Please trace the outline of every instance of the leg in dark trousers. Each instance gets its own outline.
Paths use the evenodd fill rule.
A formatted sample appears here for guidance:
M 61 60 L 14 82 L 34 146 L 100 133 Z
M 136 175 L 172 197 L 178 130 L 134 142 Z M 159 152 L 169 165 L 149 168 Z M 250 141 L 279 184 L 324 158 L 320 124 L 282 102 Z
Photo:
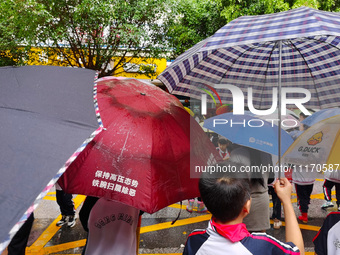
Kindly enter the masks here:
M 60 208 L 61 214 L 67 216 L 73 216 L 75 215 L 74 204 L 72 198 L 72 194 L 68 194 L 66 193 L 62 190 L 56 190 L 56 199 L 58 204 Z
M 335 183 L 326 179 L 323 185 L 323 187 L 324 197 L 326 201 L 331 201 L 332 195 L 331 196 L 331 191 L 333 187 L 335 184 Z
M 313 188 L 313 184 L 307 185 L 301 185 L 295 184 L 295 188 L 296 190 L 299 207 L 301 214 L 298 218 L 300 220 L 304 223 L 307 223 L 308 221 L 308 211 L 310 200 L 310 196 L 312 192 Z
M 272 186 L 268 186 L 268 190 L 270 195 L 272 196 L 273 208 L 272 219 L 276 219 L 281 220 L 281 202 L 277 195 Z
M 34 218 L 34 216 L 32 212 L 31 214 L 24 224 L 22 226 L 14 236 L 8 246 L 8 255 L 25 255 L 25 252 L 30 233 L 33 224 Z
M 299 205 L 299 210 L 300 208 L 301 213 L 307 213 L 308 211 L 309 206 L 310 202 L 310 197 L 313 189 L 313 185 L 315 184 L 305 185 L 301 185 L 295 184 L 296 194 L 297 192 L 297 197 Z

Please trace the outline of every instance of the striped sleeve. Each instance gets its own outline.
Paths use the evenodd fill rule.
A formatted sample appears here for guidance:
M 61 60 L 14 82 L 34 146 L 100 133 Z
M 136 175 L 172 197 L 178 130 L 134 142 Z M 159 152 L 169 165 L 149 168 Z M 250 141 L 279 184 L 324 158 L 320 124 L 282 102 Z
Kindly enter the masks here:
M 289 243 L 282 242 L 271 236 L 264 233 L 255 233 L 248 237 L 244 238 L 241 242 L 252 254 L 257 255 L 273 254 L 277 255 L 282 254 L 289 254 L 296 255 L 300 254 L 298 247 L 293 244 L 294 243 L 288 242 Z
M 195 230 L 189 235 L 183 252 L 183 255 L 193 255 L 197 253 L 197 252 L 204 243 L 208 240 L 209 236 L 206 230 Z
M 334 225 L 340 221 L 340 213 L 338 212 L 332 212 L 330 213 L 329 213 L 324 221 L 322 226 L 316 235 L 313 239 L 313 242 L 315 246 L 315 253 L 319 255 L 327 255 L 328 253 L 327 240 L 328 242 L 328 234 L 330 230 L 334 227 Z

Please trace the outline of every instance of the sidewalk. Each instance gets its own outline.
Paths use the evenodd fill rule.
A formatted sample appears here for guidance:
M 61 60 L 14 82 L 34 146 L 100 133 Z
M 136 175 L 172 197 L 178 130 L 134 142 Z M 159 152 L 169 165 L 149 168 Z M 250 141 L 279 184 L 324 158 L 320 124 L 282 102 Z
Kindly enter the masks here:
M 140 239 L 140 245 L 139 254 L 159 255 L 160 254 L 177 255 L 182 253 L 186 240 L 191 231 L 195 229 L 205 229 L 208 221 L 212 215 L 205 213 L 201 214 L 196 212 L 189 213 L 184 209 L 188 201 L 183 201 L 183 205 L 178 204 L 174 204 L 151 215 L 146 213 L 143 215 Z M 87 234 L 83 229 L 78 219 L 75 227 L 69 228 L 65 225 L 59 228 L 55 224 L 61 218 L 58 205 L 55 200 L 55 191 L 51 190 L 38 207 L 35 212 L 35 221 L 31 233 L 26 254 L 67 254 L 80 255 L 85 244 Z M 307 254 L 313 254 L 314 250 L 314 246 L 312 240 L 322 224 L 323 220 L 330 211 L 336 211 L 336 206 L 326 211 L 319 208 L 324 203 L 322 191 L 323 180 L 317 180 L 315 183 L 312 196 L 312 200 L 309 211 L 309 220 L 308 224 L 300 224 L 305 243 Z M 281 240 L 285 240 L 284 227 L 279 230 L 274 230 L 272 227 L 267 233 Z M 77 215 L 85 197 L 77 194 L 74 199 Z M 181 212 L 179 220 L 173 225 L 170 224 L 177 216 L 180 210 Z M 295 202 L 294 207 L 295 211 L 298 215 L 298 210 Z M 291 201 L 296 202 L 296 196 L 294 195 Z

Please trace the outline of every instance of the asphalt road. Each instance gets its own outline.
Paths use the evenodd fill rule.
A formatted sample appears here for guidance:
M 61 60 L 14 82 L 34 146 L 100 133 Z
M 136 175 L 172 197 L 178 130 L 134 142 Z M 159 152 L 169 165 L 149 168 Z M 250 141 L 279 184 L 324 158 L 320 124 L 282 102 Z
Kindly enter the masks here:
M 186 201 L 184 201 L 182 206 L 178 203 L 165 208 L 154 214 L 144 214 L 142 220 L 142 224 L 140 237 L 139 254 L 181 254 L 187 238 L 191 231 L 195 229 L 205 229 L 211 216 L 209 213 L 188 213 L 185 209 Z M 81 254 L 86 238 L 86 234 L 78 219 L 75 227 L 69 228 L 66 226 L 56 227 L 55 223 L 61 218 L 58 206 L 55 200 L 55 191 L 51 190 L 38 207 L 35 212 L 35 221 L 31 233 L 26 254 Z M 322 186 L 323 180 L 316 180 L 314 187 L 309 212 L 309 220 L 308 224 L 300 223 L 307 254 L 313 254 L 314 248 L 312 240 L 322 224 L 323 220 L 329 212 L 336 210 L 336 207 L 326 210 L 320 208 L 324 201 L 322 191 Z M 272 227 L 267 233 L 281 240 L 285 239 L 284 226 L 279 230 L 274 230 Z M 78 195 L 74 197 L 75 206 L 78 213 L 85 196 Z M 294 194 L 292 198 L 297 216 L 299 212 L 296 203 L 296 195 Z M 173 225 L 170 224 L 177 216 L 180 211 L 180 219 Z M 333 200 L 336 195 L 333 194 Z

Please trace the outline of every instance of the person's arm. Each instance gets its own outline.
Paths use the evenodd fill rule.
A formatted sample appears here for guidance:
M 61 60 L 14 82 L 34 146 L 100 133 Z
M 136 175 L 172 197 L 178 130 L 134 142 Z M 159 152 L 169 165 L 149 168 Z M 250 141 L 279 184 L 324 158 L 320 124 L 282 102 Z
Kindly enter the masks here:
M 291 242 L 295 244 L 299 249 L 301 255 L 305 254 L 304 248 L 304 244 L 300 228 L 299 227 L 293 207 L 291 201 L 292 186 L 290 182 L 289 182 L 287 178 L 282 178 L 274 183 L 274 188 L 283 205 L 285 218 L 286 228 L 286 242 Z
M 88 196 L 85 200 L 79 213 L 79 218 L 84 229 L 87 233 L 89 231 L 88 228 L 88 221 L 89 215 L 91 211 L 92 208 L 98 200 L 100 198 Z

